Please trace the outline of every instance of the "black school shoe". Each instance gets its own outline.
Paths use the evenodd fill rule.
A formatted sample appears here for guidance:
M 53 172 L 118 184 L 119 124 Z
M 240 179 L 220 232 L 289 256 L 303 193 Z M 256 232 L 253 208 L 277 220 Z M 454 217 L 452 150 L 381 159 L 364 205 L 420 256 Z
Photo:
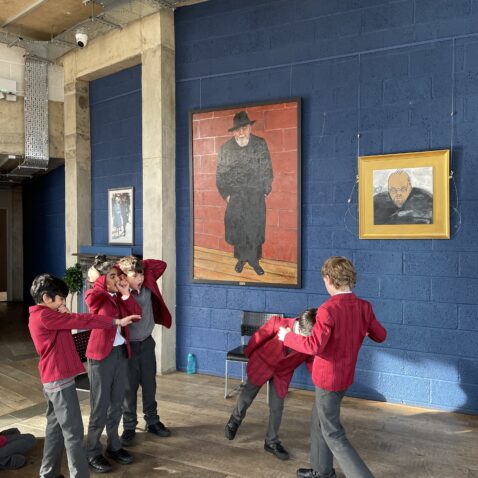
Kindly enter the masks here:
M 133 429 L 125 429 L 122 434 L 120 438 L 122 446 L 129 446 L 135 437 L 136 433 L 137 432 Z
M 118 450 L 114 451 L 107 449 L 105 454 L 110 458 L 120 464 L 125 465 L 131 464 L 133 462 L 133 458 L 127 451 L 122 448 Z
M 147 432 L 154 434 L 160 437 L 168 437 L 171 435 L 171 431 L 161 422 L 152 425 L 148 425 L 147 428 Z
M 312 469 L 301 468 L 297 470 L 296 476 L 299 478 L 336 478 L 336 474 L 334 469 L 332 469 L 332 471 L 326 475 L 322 475 Z
M 102 455 L 98 455 L 88 459 L 88 463 L 91 470 L 97 473 L 108 473 L 112 471 L 112 467 L 108 460 Z
M 235 437 L 238 429 L 240 425 L 241 424 L 237 422 L 232 415 L 231 416 L 228 422 L 225 427 L 225 437 L 229 440 L 233 440 Z
M 264 444 L 264 450 L 275 455 L 278 459 L 283 460 L 288 460 L 289 458 L 289 454 L 286 449 L 282 446 L 280 442 L 276 443 L 269 444 L 265 443 Z

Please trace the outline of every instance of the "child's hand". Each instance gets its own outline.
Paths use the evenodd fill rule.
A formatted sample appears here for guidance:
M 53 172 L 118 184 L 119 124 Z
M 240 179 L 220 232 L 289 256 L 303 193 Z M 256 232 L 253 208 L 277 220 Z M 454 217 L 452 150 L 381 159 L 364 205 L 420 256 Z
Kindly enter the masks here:
M 100 274 L 97 269 L 93 266 L 91 266 L 88 270 L 87 274 L 87 278 L 90 283 L 93 284 L 100 276 Z
M 286 335 L 290 332 L 291 332 L 291 329 L 289 328 L 280 327 L 279 330 L 278 334 L 278 338 L 280 341 L 284 341 Z
M 64 304 L 60 306 L 57 310 L 58 312 L 65 313 L 70 313 L 69 309 Z
M 141 316 L 139 315 L 131 315 L 118 320 L 118 325 L 122 326 L 123 327 L 128 325 L 132 323 L 141 319 Z
M 123 275 L 119 282 L 118 281 L 117 288 L 118 290 L 123 297 L 129 297 L 130 293 L 129 285 L 127 281 L 123 278 L 125 277 Z

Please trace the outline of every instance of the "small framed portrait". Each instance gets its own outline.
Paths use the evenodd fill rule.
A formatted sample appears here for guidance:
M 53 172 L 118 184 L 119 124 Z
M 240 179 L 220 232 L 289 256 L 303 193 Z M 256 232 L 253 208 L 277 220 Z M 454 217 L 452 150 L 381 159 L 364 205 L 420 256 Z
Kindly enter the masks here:
M 297 97 L 280 100 L 192 111 L 190 115 L 191 245 L 192 280 L 196 282 L 221 283 L 244 286 L 300 287 L 300 222 L 301 218 L 300 141 L 300 101 Z
M 364 239 L 448 239 L 450 234 L 449 191 L 449 150 L 440 150 L 373 156 L 362 156 L 358 158 L 359 184 L 359 238 Z
M 120 188 L 108 189 L 108 243 L 111 245 L 132 245 L 134 242 L 134 187 L 126 187 Z

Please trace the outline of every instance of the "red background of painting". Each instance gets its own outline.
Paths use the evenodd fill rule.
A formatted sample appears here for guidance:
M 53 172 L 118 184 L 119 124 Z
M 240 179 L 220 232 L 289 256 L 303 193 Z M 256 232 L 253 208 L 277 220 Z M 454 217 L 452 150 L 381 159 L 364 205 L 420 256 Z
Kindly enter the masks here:
M 193 114 L 193 135 L 194 233 L 194 245 L 233 253 L 233 247 L 224 241 L 224 215 L 226 204 L 218 192 L 216 186 L 216 176 L 217 156 L 221 146 L 233 136 L 228 130 L 232 126 L 234 114 L 243 110 L 247 111 L 249 118 L 256 121 L 252 127 L 252 133 L 265 139 L 270 151 L 274 178 L 271 192 L 266 199 L 266 238 L 263 247 L 263 258 L 297 263 L 297 194 L 298 188 L 297 179 L 297 102 L 290 102 Z

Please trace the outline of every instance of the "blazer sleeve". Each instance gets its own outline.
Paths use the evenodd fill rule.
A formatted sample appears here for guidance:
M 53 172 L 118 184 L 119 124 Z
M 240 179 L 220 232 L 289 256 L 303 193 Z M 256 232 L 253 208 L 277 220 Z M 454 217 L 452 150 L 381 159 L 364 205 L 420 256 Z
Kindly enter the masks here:
M 95 290 L 94 288 L 86 291 L 84 300 L 87 305 L 90 312 L 94 313 L 98 313 L 102 306 L 104 298 L 99 294 Z
M 140 315 L 141 315 L 141 308 L 131 294 L 130 294 L 129 298 L 125 300 L 121 299 L 121 297 L 120 296 L 119 301 L 121 312 L 121 316 L 124 317 L 135 314 Z
M 66 313 L 62 313 L 54 311 L 49 311 L 40 316 L 42 326 L 49 330 L 60 330 L 83 329 L 93 329 L 97 328 L 104 329 L 110 329 L 115 327 L 114 322 L 115 318 L 103 315 L 89 314 Z
M 316 318 L 316 323 L 312 331 L 312 336 L 306 337 L 290 332 L 285 337 L 284 344 L 289 347 L 299 352 L 311 355 L 319 355 L 325 348 L 330 338 L 334 325 L 333 320 L 325 307 L 319 307 Z
M 252 335 L 251 339 L 250 339 L 245 351 L 245 354 L 248 358 L 258 348 L 273 337 L 274 337 L 278 330 L 277 324 L 278 316 L 272 317 Z
M 143 260 L 143 265 L 144 269 L 150 271 L 156 281 L 158 279 L 163 275 L 167 267 L 167 263 L 161 260 L 149 259 L 145 259 L 147 260 Z
M 371 316 L 367 333 L 368 337 L 376 342 L 382 343 L 386 338 L 387 334 L 386 330 L 376 318 L 371 305 L 370 306 L 370 310 L 369 312 Z

